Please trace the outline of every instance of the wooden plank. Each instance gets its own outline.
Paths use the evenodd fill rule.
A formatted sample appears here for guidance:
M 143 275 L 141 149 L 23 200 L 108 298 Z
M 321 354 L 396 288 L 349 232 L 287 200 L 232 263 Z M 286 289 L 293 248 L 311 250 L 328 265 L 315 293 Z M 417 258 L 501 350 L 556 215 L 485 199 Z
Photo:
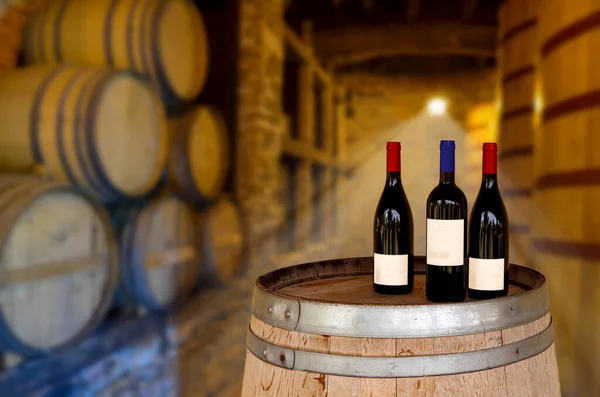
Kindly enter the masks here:
M 284 35 L 286 42 L 300 58 L 310 65 L 314 72 L 316 77 L 324 84 L 329 85 L 333 84 L 332 76 L 325 70 L 313 53 L 313 50 L 305 44 L 302 40 L 289 26 L 285 26 Z
M 198 253 L 196 247 L 192 245 L 188 245 L 160 252 L 154 252 L 146 256 L 144 266 L 148 269 L 153 269 L 158 267 L 176 265 L 180 265 L 194 261 L 198 258 Z
M 245 371 L 243 396 L 285 396 L 290 395 L 315 396 L 328 396 L 326 379 L 325 375 L 300 371 L 292 371 L 267 364 L 253 356 L 252 353 L 247 352 L 247 371 Z M 271 343 L 292 348 L 325 353 L 329 352 L 329 337 L 320 335 L 296 333 L 270 326 L 251 316 L 250 325 L 251 331 L 261 338 Z
M 314 35 L 314 46 L 315 53 L 324 63 L 339 66 L 363 62 L 373 58 L 403 55 L 467 55 L 479 57 L 496 57 L 497 33 L 495 27 L 469 25 L 448 22 L 432 24 L 412 24 L 381 26 L 356 26 L 321 30 Z
M 306 160 L 310 162 L 317 163 L 329 167 L 335 167 L 337 164 L 333 157 L 329 154 L 312 146 L 312 142 L 304 142 L 300 140 L 289 137 L 284 137 L 282 145 L 283 154 L 284 153 L 302 160 Z
M 346 118 L 346 106 L 344 94 L 345 90 L 341 87 L 336 87 L 336 94 L 335 117 L 335 122 L 336 154 L 337 161 L 344 163 L 347 159 L 347 152 L 348 154 L 347 145 Z
M 368 396 L 389 397 L 396 397 L 396 378 L 356 378 L 327 375 L 328 393 L 328 397 Z M 396 354 L 396 339 L 356 338 L 334 337 L 330 338 L 330 354 L 335 354 L 357 356 L 375 356 L 394 357 Z
M 47 279 L 69 275 L 76 273 L 82 273 L 105 268 L 107 265 L 108 258 L 106 254 L 98 254 L 91 256 L 83 256 L 61 261 L 37 264 L 30 267 L 8 268 L 10 269 L 2 268 L 0 275 L 0 285 L 5 286 L 36 282 Z

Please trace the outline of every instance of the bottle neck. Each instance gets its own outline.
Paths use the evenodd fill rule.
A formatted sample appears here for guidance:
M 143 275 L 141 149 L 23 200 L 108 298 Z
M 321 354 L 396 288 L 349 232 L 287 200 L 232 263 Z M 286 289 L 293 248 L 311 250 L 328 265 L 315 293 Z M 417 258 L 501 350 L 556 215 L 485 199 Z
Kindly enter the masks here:
M 482 177 L 482 182 L 481 187 L 487 189 L 496 189 L 498 188 L 497 179 L 497 174 L 486 174 L 484 173 Z
M 488 189 L 498 189 L 497 176 L 497 151 L 491 151 L 484 150 L 483 154 L 482 169 L 482 183 L 481 187 Z
M 401 183 L 400 168 L 401 170 L 401 158 L 399 150 L 388 150 L 387 153 L 386 181 L 386 185 L 390 186 L 394 186 Z
M 452 149 L 444 149 L 440 151 L 440 184 L 455 184 L 455 151 Z
M 440 178 L 439 180 L 440 184 L 454 184 L 455 182 L 455 172 L 447 172 L 441 171 L 440 174 Z
M 401 177 L 400 172 L 389 172 L 389 170 L 386 174 L 386 185 L 389 186 L 395 186 L 401 184 Z

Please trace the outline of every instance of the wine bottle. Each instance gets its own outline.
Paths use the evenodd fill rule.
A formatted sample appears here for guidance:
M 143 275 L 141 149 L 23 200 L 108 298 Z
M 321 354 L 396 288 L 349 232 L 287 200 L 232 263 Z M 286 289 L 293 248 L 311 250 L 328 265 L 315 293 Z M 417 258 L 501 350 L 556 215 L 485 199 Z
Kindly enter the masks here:
M 467 241 L 466 237 L 467 229 L 467 201 L 465 195 L 455 182 L 455 141 L 442 140 L 440 144 L 440 178 L 439 183 L 432 191 L 427 199 L 426 252 L 426 293 L 428 300 L 436 302 L 456 302 L 463 301 L 466 297 L 466 268 Z
M 376 209 L 374 220 L 373 235 L 374 266 L 373 277 L 374 290 L 378 293 L 387 294 L 406 294 L 412 291 L 414 283 L 414 252 L 413 219 L 411 209 L 403 187 L 400 174 L 401 164 L 401 144 L 397 142 L 388 142 L 386 146 L 387 152 L 387 173 L 385 185 Z
M 509 245 L 509 222 L 505 207 L 499 190 L 497 178 L 497 143 L 483 143 L 482 182 L 470 216 L 469 233 L 468 295 L 473 299 L 487 299 L 507 295 L 508 291 Z

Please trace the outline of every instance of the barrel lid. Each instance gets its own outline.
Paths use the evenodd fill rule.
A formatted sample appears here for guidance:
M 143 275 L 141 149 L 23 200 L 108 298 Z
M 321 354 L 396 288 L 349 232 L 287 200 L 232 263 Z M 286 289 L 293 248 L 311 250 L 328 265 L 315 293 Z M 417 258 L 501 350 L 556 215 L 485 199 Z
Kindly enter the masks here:
M 509 270 L 509 296 L 489 300 L 467 300 L 463 302 L 438 304 L 426 301 L 424 284 L 426 264 L 424 257 L 415 257 L 415 287 L 412 293 L 407 295 L 380 295 L 373 292 L 372 281 L 373 258 L 369 257 L 332 260 L 304 264 L 279 269 L 259 277 L 256 282 L 252 306 L 253 315 L 265 323 L 282 328 L 308 333 L 336 336 L 384 338 L 410 338 L 464 335 L 511 328 L 537 320 L 549 311 L 549 301 L 544 276 L 534 270 L 511 263 Z

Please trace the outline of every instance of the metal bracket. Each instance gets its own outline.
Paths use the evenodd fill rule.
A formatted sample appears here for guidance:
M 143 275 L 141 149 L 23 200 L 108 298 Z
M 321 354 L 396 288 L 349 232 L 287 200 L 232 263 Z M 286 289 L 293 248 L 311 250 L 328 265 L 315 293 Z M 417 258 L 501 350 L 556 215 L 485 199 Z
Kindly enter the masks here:
M 255 286 L 252 303 L 252 314 L 258 319 L 268 324 L 290 330 L 295 330 L 298 324 L 300 317 L 300 301 L 293 299 L 280 297 L 272 293 L 267 292 Z
M 266 291 L 255 285 L 252 307 L 252 313 L 258 319 L 268 324 L 285 329 L 308 333 L 335 336 L 382 338 L 417 338 L 460 335 L 494 331 L 513 327 L 529 323 L 542 317 L 550 310 L 546 284 L 521 294 L 492 300 L 439 305 L 412 305 L 408 306 L 339 304 L 316 301 L 300 300 Z
M 260 360 L 276 366 L 294 370 L 325 374 L 355 377 L 382 378 L 394 378 L 449 375 L 486 370 L 512 364 L 529 358 L 541 353 L 551 346 L 554 340 L 554 331 L 552 321 L 545 330 L 531 337 L 503 346 L 482 350 L 463 353 L 422 356 L 396 357 L 363 357 L 336 355 L 289 349 L 274 345 L 261 339 L 249 330 L 247 337 L 247 349 Z

